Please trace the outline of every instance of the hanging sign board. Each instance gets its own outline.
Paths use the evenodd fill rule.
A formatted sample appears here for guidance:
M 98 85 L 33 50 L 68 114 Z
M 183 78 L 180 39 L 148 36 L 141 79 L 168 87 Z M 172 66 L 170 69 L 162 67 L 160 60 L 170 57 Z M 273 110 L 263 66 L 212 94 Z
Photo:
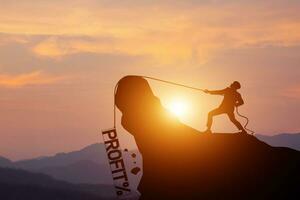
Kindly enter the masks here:
M 102 131 L 103 141 L 105 145 L 107 157 L 109 162 L 110 167 L 113 180 L 116 191 L 117 196 L 123 199 L 124 197 L 124 199 L 131 194 L 131 191 L 128 177 L 127 172 L 125 167 L 125 163 L 123 158 L 122 151 L 120 147 L 120 144 L 117 133 L 116 128 L 106 130 Z

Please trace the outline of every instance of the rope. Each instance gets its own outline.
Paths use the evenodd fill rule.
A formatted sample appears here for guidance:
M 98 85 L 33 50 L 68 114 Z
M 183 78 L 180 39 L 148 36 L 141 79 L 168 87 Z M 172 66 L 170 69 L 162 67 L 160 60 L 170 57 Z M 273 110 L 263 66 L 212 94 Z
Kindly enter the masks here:
M 140 77 L 153 80 L 163 82 L 169 84 L 175 85 L 178 86 L 183 87 L 194 90 L 202 91 L 204 92 L 205 90 L 199 88 L 188 86 L 186 85 L 173 82 L 160 79 L 146 76 L 140 76 Z
M 154 80 L 156 81 L 165 83 L 182 87 L 189 89 L 200 91 L 204 92 L 205 90 L 200 88 L 192 87 L 187 85 L 181 84 L 174 82 L 161 79 L 152 77 L 139 75 L 135 75 L 135 76 L 140 77 L 146 79 Z M 245 119 L 246 119 L 246 124 L 244 125 L 244 129 L 248 131 L 253 135 L 255 132 L 252 130 L 247 128 L 248 125 L 250 120 L 249 119 L 249 118 L 239 113 L 238 108 L 239 107 L 236 107 L 236 111 L 237 115 Z M 119 81 L 118 81 L 114 89 L 114 128 L 116 128 L 116 103 L 115 96 L 116 98 L 116 93 L 119 83 Z
M 252 130 L 247 128 L 248 125 L 250 120 L 249 119 L 249 118 L 239 113 L 238 107 L 236 107 L 236 112 L 238 116 L 244 118 L 246 120 L 246 124 L 244 125 L 244 129 L 250 132 L 252 136 L 253 135 L 254 135 L 255 132 Z
M 113 113 L 114 111 L 114 117 L 113 115 L 114 119 L 113 126 L 115 130 L 116 128 L 116 92 L 119 84 L 119 80 L 115 86 L 114 91 L 114 108 L 112 109 L 114 109 Z

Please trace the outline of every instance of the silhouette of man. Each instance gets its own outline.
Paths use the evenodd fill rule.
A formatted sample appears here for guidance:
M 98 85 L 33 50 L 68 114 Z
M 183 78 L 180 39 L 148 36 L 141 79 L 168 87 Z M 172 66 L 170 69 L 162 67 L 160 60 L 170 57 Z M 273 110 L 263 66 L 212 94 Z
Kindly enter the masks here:
M 222 90 L 214 90 L 216 91 L 205 90 L 204 92 L 209 94 L 216 95 L 221 95 L 225 96 L 221 104 L 218 108 L 213 110 L 208 114 L 207 127 L 206 133 L 211 133 L 211 128 L 213 120 L 213 117 L 222 114 L 227 114 L 232 123 L 242 132 L 240 133 L 247 133 L 246 131 L 241 124 L 235 117 L 234 111 L 236 106 L 237 107 L 243 105 L 244 103 L 240 93 L 236 91 L 241 88 L 241 84 L 237 81 L 235 81 L 228 87 Z

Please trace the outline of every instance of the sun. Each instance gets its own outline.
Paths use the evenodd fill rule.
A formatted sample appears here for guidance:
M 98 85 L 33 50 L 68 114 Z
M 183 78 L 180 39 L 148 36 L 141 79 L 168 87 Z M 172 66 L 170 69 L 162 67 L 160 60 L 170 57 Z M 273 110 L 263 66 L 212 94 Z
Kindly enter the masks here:
M 187 113 L 188 108 L 188 104 L 185 101 L 181 100 L 174 100 L 172 101 L 166 106 L 169 111 L 176 116 L 180 118 L 184 117 Z

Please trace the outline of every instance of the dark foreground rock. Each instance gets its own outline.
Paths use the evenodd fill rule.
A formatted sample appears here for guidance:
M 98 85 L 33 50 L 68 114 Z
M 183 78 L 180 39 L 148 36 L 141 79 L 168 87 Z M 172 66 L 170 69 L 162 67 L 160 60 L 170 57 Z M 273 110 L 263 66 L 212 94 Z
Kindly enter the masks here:
M 139 188 L 142 195 L 141 200 L 165 200 L 184 199 L 188 200 L 201 199 L 297 199 L 299 195 L 299 182 L 300 152 L 286 148 L 277 148 L 269 146 L 250 135 L 228 134 L 215 134 L 209 135 L 201 133 L 179 122 L 162 107 L 158 98 L 154 96 L 146 80 L 136 76 L 129 76 L 120 80 L 116 95 L 116 103 L 122 114 L 122 126 L 134 136 L 143 158 L 143 176 Z

